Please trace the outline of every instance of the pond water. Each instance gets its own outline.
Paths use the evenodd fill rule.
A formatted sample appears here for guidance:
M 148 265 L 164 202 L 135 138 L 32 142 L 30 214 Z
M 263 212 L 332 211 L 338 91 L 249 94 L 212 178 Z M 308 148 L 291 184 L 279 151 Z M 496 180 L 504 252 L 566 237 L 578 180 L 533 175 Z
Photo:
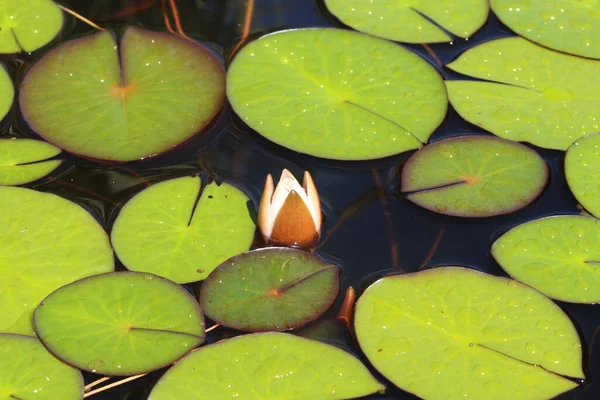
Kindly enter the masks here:
M 352 285 L 359 295 L 371 282 L 387 274 L 411 272 L 437 265 L 463 265 L 498 275 L 506 275 L 490 255 L 491 244 L 501 234 L 518 223 L 554 214 L 578 214 L 577 203 L 567 187 L 563 171 L 564 152 L 535 148 L 550 166 L 551 176 L 548 187 L 532 205 L 510 215 L 481 219 L 463 219 L 435 214 L 406 201 L 399 192 L 399 170 L 412 152 L 371 162 L 336 162 L 303 155 L 285 149 L 265 140 L 245 125 L 226 106 L 215 122 L 204 132 L 173 151 L 148 160 L 120 165 L 105 165 L 70 156 L 62 169 L 36 186 L 37 190 L 59 194 L 88 208 L 109 231 L 120 205 L 150 182 L 197 173 L 209 174 L 233 182 L 246 191 L 257 206 L 266 175 L 270 173 L 278 176 L 282 168 L 288 168 L 299 178 L 305 169 L 311 172 L 321 196 L 325 217 L 322 240 L 316 254 L 341 265 L 343 271 L 341 294 Z M 239 39 L 245 9 L 243 0 L 178 0 L 178 6 L 186 34 L 210 46 L 225 58 Z M 253 36 L 282 29 L 322 26 L 343 26 L 328 13 L 320 0 L 257 0 L 251 30 Z M 600 348 L 595 338 L 596 329 L 600 326 L 600 311 L 596 305 L 558 304 L 574 319 L 584 342 L 584 368 L 588 379 L 579 388 L 561 396 L 561 399 L 600 399 L 600 386 L 595 382 L 600 376 Z M 146 4 L 150 1 L 102 0 L 71 0 L 69 6 L 81 14 L 108 27 L 132 23 L 151 29 L 165 30 L 159 2 L 126 17 L 112 18 L 127 7 Z M 332 309 L 316 322 L 300 331 L 305 336 L 323 339 L 342 346 L 362 357 L 350 335 L 335 317 L 343 298 L 342 294 Z M 513 35 L 492 14 L 486 25 L 469 40 L 458 40 L 453 43 L 429 46 L 445 65 L 467 48 L 492 38 Z M 98 399 L 126 400 L 144 399 L 164 370 L 94 397 Z M 432 137 L 432 141 L 451 136 L 485 132 L 461 119 L 451 107 L 444 122 Z M 0 135 L 32 136 L 14 109 Z M 88 33 L 91 28 L 70 19 L 62 39 Z M 409 399 L 416 398 L 387 383 L 389 389 L 385 395 L 374 395 L 368 399 Z M 208 342 L 238 334 L 234 331 L 220 328 L 208 334 Z M 422 45 L 411 45 L 410 48 L 434 64 L 434 60 Z M 30 59 L 24 58 L 22 64 L 10 63 L 20 77 Z M 459 75 L 444 68 L 437 68 L 447 80 Z M 188 289 L 197 292 L 199 285 L 188 285 Z M 86 382 L 98 378 L 89 374 Z M 386 380 L 372 370 L 381 381 Z

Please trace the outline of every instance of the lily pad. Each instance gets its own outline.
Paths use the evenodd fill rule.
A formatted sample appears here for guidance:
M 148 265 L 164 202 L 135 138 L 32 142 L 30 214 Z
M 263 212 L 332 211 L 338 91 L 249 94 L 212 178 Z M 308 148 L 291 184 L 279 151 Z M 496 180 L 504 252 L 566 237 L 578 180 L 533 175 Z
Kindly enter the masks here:
M 114 267 L 114 260 L 107 234 L 94 218 L 84 209 L 78 205 L 55 195 L 17 187 L 0 187 L 0 267 L 0 332 L 33 334 L 32 313 L 43 298 L 56 289 L 74 281 L 92 275 L 112 271 Z
M 188 139 L 199 131 L 215 117 L 224 100 L 224 67 L 209 50 L 198 44 L 169 33 L 153 32 L 129 26 L 118 45 L 112 33 L 105 31 L 69 41 L 45 54 L 26 74 L 21 85 L 19 100 L 24 118 L 34 131 L 50 142 L 70 152 L 92 158 L 121 161 L 131 161 L 164 152 Z
M 565 158 L 565 171 L 567 182 L 572 193 L 583 207 L 596 217 L 600 217 L 600 134 L 593 134 L 585 137 L 577 141 L 567 150 Z
M 0 63 L 0 122 L 6 116 L 10 109 L 13 101 L 14 95 L 14 89 L 12 81 L 7 71 L 4 66 Z
M 58 289 L 43 300 L 34 313 L 35 330 L 42 342 L 55 356 L 80 369 L 105 375 L 131 375 L 144 373 L 164 367 L 179 359 L 204 341 L 204 321 L 201 309 L 193 297 L 179 285 L 152 274 L 133 272 L 112 272 L 83 279 Z
M 600 9 L 596 0 L 529 1 L 525 0 L 490 0 L 491 6 L 494 12 L 503 23 L 518 34 L 542 45 L 556 50 L 591 58 L 600 58 Z
M 26 139 L 0 139 L 0 185 L 19 185 L 32 182 L 45 176 L 54 170 L 61 164 L 62 160 L 46 160 L 55 156 L 61 152 L 61 150 L 47 143 L 41 141 Z
M 573 216 L 556 216 L 544 218 L 525 223 L 512 229 L 496 240 L 492 247 L 492 254 L 498 262 L 511 276 L 535 288 L 548 296 L 559 300 L 577 303 L 600 303 L 600 246 L 597 241 L 600 236 L 600 221 L 592 217 Z
M 330 12 L 344 23 L 360 31 L 373 35 L 401 42 L 414 43 L 449 42 L 454 39 L 446 33 L 444 29 L 459 37 L 466 38 L 472 35 L 486 22 L 489 10 L 488 0 L 390 0 L 365 2 L 364 0 L 325 0 L 326 5 Z
M 339 267 L 325 262 L 308 252 L 289 248 L 264 248 L 241 254 L 226 261 L 213 271 L 203 284 L 200 296 L 200 304 L 207 316 L 219 324 L 246 331 L 277 331 L 291 329 L 304 325 L 322 315 L 334 302 L 339 292 Z
M 48 43 L 58 34 L 62 27 L 63 23 L 63 14 L 59 7 L 51 0 L 0 0 L 0 53 L 32 52 Z
M 600 131 L 600 62 L 559 53 L 542 47 L 518 37 L 509 37 L 486 42 L 465 52 L 447 67 L 460 73 L 493 82 L 463 81 L 446 81 L 449 97 L 452 105 L 460 115 L 468 121 L 504 138 L 517 141 L 524 141 L 546 148 L 565 150 L 576 140 L 585 134 Z
M 233 60 L 227 74 L 227 95 L 235 111 L 249 126 L 268 139 L 292 150 L 320 157 L 343 160 L 375 159 L 396 154 L 421 147 L 444 118 L 447 106 L 447 98 L 441 76 L 429 63 L 405 48 L 381 39 L 346 30 L 334 29 L 299 29 L 266 35 L 246 45 Z
M 200 177 L 182 177 L 158 183 L 139 193 L 126 203 L 116 220 L 111 235 L 112 243 L 118 257 L 129 270 L 149 272 L 165 277 L 178 283 L 184 283 L 203 280 L 221 263 L 231 257 L 249 249 L 254 239 L 255 225 L 248 207 L 250 200 L 241 190 L 227 183 L 212 183 L 201 189 Z
M 523 145 L 494 137 L 470 135 L 442 140 L 429 145 L 415 153 L 405 164 L 402 171 L 402 192 L 407 193 L 407 199 L 429 210 L 444 214 L 465 217 L 485 217 L 509 213 L 525 207 L 538 197 L 544 188 L 548 178 L 548 168 L 543 159 L 533 150 Z
M 180 361 L 161 378 L 150 393 L 149 400 L 210 400 L 236 397 L 247 400 L 316 399 L 322 400 L 355 398 L 365 396 L 386 389 L 369 372 L 361 362 L 350 354 L 338 348 L 316 341 L 295 336 L 290 334 L 273 332 L 243 335 L 198 349 Z
M 578 385 L 560 375 L 583 378 L 580 341 L 576 330 L 566 314 L 553 302 L 528 286 L 513 280 L 489 275 L 470 269 L 458 267 L 441 267 L 421 272 L 383 278 L 371 285 L 357 302 L 355 316 L 356 335 L 361 348 L 374 367 L 397 386 L 422 398 L 450 399 L 469 398 L 492 400 L 512 398 L 525 399 L 549 399 Z
M 9 400 L 37 399 L 42 400 L 79 400 L 83 398 L 83 378 L 80 372 L 56 359 L 47 351 L 37 339 L 27 336 L 8 334 L 0 334 L 0 399 Z

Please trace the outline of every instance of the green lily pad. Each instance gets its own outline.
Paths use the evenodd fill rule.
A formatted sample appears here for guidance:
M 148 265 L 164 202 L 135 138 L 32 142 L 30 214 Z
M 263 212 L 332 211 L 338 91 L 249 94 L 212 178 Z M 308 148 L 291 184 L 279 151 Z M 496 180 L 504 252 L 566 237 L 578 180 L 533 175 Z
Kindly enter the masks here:
M 206 315 L 219 324 L 246 331 L 278 331 L 296 328 L 314 320 L 324 313 L 334 302 L 339 292 L 339 267 L 328 263 L 307 252 L 297 249 L 273 247 L 255 250 L 241 254 L 226 261 L 210 274 L 207 280 L 203 283 L 200 295 L 200 304 Z
M 115 222 L 111 234 L 112 243 L 118 257 L 129 270 L 148 272 L 162 276 L 179 283 L 193 282 L 205 279 L 218 265 L 231 257 L 249 249 L 253 241 L 256 228 L 248 207 L 250 200 L 241 190 L 227 183 L 212 183 L 201 189 L 200 177 L 182 177 L 158 183 L 139 193 L 126 203 Z
M 405 164 L 402 171 L 402 192 L 407 193 L 407 199 L 429 210 L 444 214 L 465 217 L 485 217 L 509 213 L 525 207 L 538 197 L 544 188 L 548 179 L 548 169 L 543 159 L 533 150 L 523 145 L 494 137 L 470 135 L 442 140 L 429 145 L 415 153 Z
M 322 400 L 355 398 L 368 395 L 385 389 L 354 356 L 338 348 L 316 341 L 299 337 L 290 334 L 273 332 L 243 335 L 200 348 L 175 364 L 157 383 L 150 394 L 149 400 L 205 400 L 222 399 L 235 397 L 246 400 L 318 399 Z
M 58 34 L 62 27 L 63 23 L 63 14 L 59 7 L 51 0 L 0 0 L 0 53 L 32 52 L 48 43 Z
M 600 62 L 563 54 L 541 47 L 522 38 L 511 37 L 489 41 L 466 51 L 448 67 L 460 73 L 493 82 L 463 81 L 446 81 L 449 97 L 452 105 L 460 115 L 468 121 L 504 138 L 517 141 L 524 141 L 546 148 L 565 150 L 576 140 L 585 134 L 600 131 Z
M 35 181 L 45 176 L 54 170 L 61 164 L 62 160 L 46 160 L 55 156 L 61 152 L 60 149 L 42 141 L 26 139 L 0 139 L 0 185 L 19 185 Z
M 209 50 L 198 44 L 169 33 L 153 32 L 129 26 L 118 45 L 112 33 L 105 31 L 69 41 L 45 54 L 26 74 L 21 85 L 19 101 L 24 118 L 34 131 L 50 142 L 70 152 L 92 158 L 121 161 L 135 160 L 166 151 L 188 139 L 205 127 L 219 111 L 224 99 L 224 67 Z
M 14 89 L 12 81 L 7 71 L 1 63 L 0 65 L 0 121 L 5 117 L 10 110 L 13 101 L 14 95 Z
M 0 400 L 25 400 L 29 399 L 50 400 L 60 399 L 65 400 L 79 400 L 83 398 L 83 378 L 80 372 L 56 359 L 47 351 L 37 339 L 27 336 L 8 334 L 0 334 Z
M 559 300 L 577 303 L 600 303 L 600 247 L 597 242 L 600 235 L 600 221 L 592 217 L 573 216 L 554 216 L 527 222 L 512 229 L 496 240 L 492 247 L 492 254 L 505 271 L 515 278 L 535 288 L 548 296 Z
M 186 354 L 204 341 L 204 321 L 201 309 L 193 297 L 180 286 L 170 281 L 152 274 L 133 272 L 113 272 L 83 279 L 58 289 L 43 300 L 34 313 L 34 325 L 39 338 L 53 355 L 80 369 L 105 375 L 131 375 L 144 373 L 167 366 Z
M 450 399 L 469 398 L 492 400 L 503 400 L 509 398 L 546 400 L 578 385 L 560 375 L 583 378 L 581 346 L 577 332 L 566 314 L 553 302 L 528 286 L 513 280 L 497 277 L 462 267 L 441 267 L 421 272 L 383 278 L 371 285 L 358 300 L 355 313 L 355 328 L 358 341 L 365 354 L 374 367 L 397 386 L 422 398 Z
M 266 35 L 246 45 L 233 60 L 227 73 L 227 96 L 235 111 L 249 126 L 268 139 L 292 150 L 320 157 L 343 160 L 373 159 L 396 154 L 421 147 L 444 118 L 447 106 L 447 97 L 441 76 L 429 63 L 405 48 L 381 39 L 346 30 L 334 29 L 299 29 Z
M 567 150 L 565 158 L 565 174 L 570 190 L 582 206 L 588 211 L 596 217 L 600 217 L 600 134 L 593 134 L 585 137 L 577 141 Z
M 92 275 L 112 271 L 114 267 L 114 260 L 107 234 L 94 218 L 82 207 L 58 196 L 18 187 L 0 186 L 0 267 L 0 332 L 33 334 L 32 313 L 44 297 L 58 288 L 79 279 Z
M 600 8 L 597 0 L 530 1 L 526 0 L 490 0 L 491 6 L 494 12 L 503 23 L 518 34 L 542 45 L 556 50 L 591 58 L 600 58 Z
M 477 31 L 487 20 L 489 9 L 488 0 L 391 0 L 366 2 L 362 0 L 325 0 L 326 5 L 330 12 L 344 23 L 360 31 L 373 35 L 401 42 L 414 43 L 449 42 L 453 40 L 440 26 L 458 37 L 467 38 Z

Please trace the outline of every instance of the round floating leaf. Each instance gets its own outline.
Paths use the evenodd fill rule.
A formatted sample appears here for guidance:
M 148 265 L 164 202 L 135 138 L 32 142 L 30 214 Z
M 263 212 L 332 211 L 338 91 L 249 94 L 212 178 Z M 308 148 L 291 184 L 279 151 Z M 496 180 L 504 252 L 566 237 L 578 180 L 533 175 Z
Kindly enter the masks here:
M 0 121 L 6 116 L 10 109 L 13 101 L 14 95 L 14 89 L 12 81 L 7 71 L 1 63 L 0 65 Z
M 442 79 L 437 71 L 423 59 L 406 49 L 390 42 L 351 31 L 335 29 L 301 29 L 266 35 L 246 45 L 234 59 L 229 68 L 227 78 L 227 95 L 234 109 L 247 124 L 269 140 L 293 150 L 320 157 L 343 160 L 356 160 L 380 158 L 420 147 L 442 121 L 446 112 L 447 98 Z
M 526 141 L 541 147 L 565 150 L 582 135 L 600 130 L 600 62 L 563 54 L 541 47 L 522 38 L 512 37 L 489 41 L 465 52 L 447 67 L 463 74 L 494 82 L 462 81 L 446 81 L 450 100 L 453 106 L 463 118 L 499 136 L 516 141 Z
M 565 162 L 565 172 L 568 184 L 573 194 L 582 206 L 596 217 L 600 217 L 600 134 L 593 134 L 580 139 L 571 146 L 566 153 Z
M 181 143 L 199 131 L 216 115 L 224 100 L 224 74 L 222 65 L 211 52 L 200 45 L 172 34 L 149 31 L 128 26 L 118 46 L 112 34 L 106 31 L 70 41 L 45 54 L 25 75 L 20 92 L 20 103 L 23 114 L 32 129 L 49 141 L 68 151 L 93 158 L 123 161 L 134 160 L 163 152 Z
M 44 297 L 56 289 L 81 278 L 96 274 L 112 271 L 114 266 L 112 250 L 106 232 L 87 211 L 78 205 L 55 195 L 17 187 L 0 187 L 0 260 L 0 332 L 7 332 L 29 334 L 33 333 L 31 318 L 33 311 Z
M 504 24 L 520 35 L 549 48 L 590 58 L 600 58 L 600 9 L 597 2 L 593 0 L 532 1 L 527 0 L 490 0 L 491 6 L 494 12 Z
M 55 156 L 61 152 L 61 150 L 47 143 L 41 141 L 26 139 L 0 139 L 0 185 L 19 185 L 32 182 L 45 176 L 54 170 L 61 164 L 61 160 L 55 160 L 43 161 Z
M 180 283 L 194 282 L 204 279 L 223 261 L 250 248 L 254 237 L 255 227 L 248 205 L 251 201 L 242 191 L 227 183 L 211 183 L 202 189 L 200 177 L 183 177 L 156 184 L 136 195 L 124 206 L 115 222 L 111 235 L 112 242 L 118 257 L 128 269 L 153 273 Z
M 314 399 L 322 400 L 355 398 L 365 396 L 385 389 L 354 356 L 338 348 L 316 341 L 284 333 L 256 333 L 236 337 L 200 348 L 181 360 L 160 379 L 149 396 L 149 400 L 210 400 L 236 397 L 246 400 Z
M 200 304 L 207 316 L 219 324 L 247 331 L 268 331 L 292 329 L 303 325 L 317 318 L 328 309 L 335 300 L 339 291 L 339 267 L 325 262 L 308 252 L 289 248 L 264 248 L 241 254 L 226 261 L 213 271 L 203 284 L 200 296 Z
M 0 334 L 0 399 L 9 400 L 37 399 L 42 400 L 79 400 L 83 398 L 83 379 L 80 372 L 56 359 L 43 347 L 37 339 L 26 336 L 7 334 Z
M 489 9 L 488 0 L 401 0 L 366 2 L 362 0 L 325 0 L 326 5 L 330 12 L 343 22 L 353 28 L 366 33 L 401 42 L 416 43 L 449 42 L 453 40 L 442 28 L 457 36 L 465 38 L 470 36 L 486 22 Z
M 144 373 L 161 368 L 172 363 L 203 342 L 204 338 L 204 322 L 201 309 L 193 297 L 179 285 L 152 274 L 133 272 L 115 272 L 86 278 L 63 287 L 57 290 L 44 299 L 34 314 L 35 329 L 40 339 L 51 352 L 64 361 L 81 369 L 106 375 L 130 375 Z
M 578 385 L 558 374 L 582 378 L 581 347 L 577 331 L 567 316 L 558 306 L 538 292 L 516 281 L 484 274 L 474 270 L 458 267 L 442 267 L 421 272 L 383 278 L 371 285 L 357 302 L 355 318 L 356 335 L 362 349 L 369 360 L 382 374 L 400 388 L 427 399 L 447 399 L 470 398 L 491 400 L 512 398 L 525 399 L 549 399 Z
M 407 199 L 429 210 L 444 214 L 465 217 L 484 217 L 509 213 L 524 207 L 531 203 L 542 191 L 548 179 L 548 168 L 542 158 L 533 150 L 520 144 L 488 136 L 462 136 L 439 141 L 425 147 L 414 154 L 406 163 L 402 171 L 402 192 L 407 193 Z
M 63 23 L 63 14 L 57 5 L 52 0 L 0 0 L 0 53 L 32 52 L 48 43 L 58 34 L 62 27 Z
M 525 223 L 512 229 L 499 238 L 492 246 L 492 254 L 501 266 L 513 277 L 535 288 L 548 296 L 559 300 L 578 303 L 593 303 L 600 302 L 600 246 L 597 241 L 600 236 L 600 221 L 594 218 L 581 216 L 554 216 Z

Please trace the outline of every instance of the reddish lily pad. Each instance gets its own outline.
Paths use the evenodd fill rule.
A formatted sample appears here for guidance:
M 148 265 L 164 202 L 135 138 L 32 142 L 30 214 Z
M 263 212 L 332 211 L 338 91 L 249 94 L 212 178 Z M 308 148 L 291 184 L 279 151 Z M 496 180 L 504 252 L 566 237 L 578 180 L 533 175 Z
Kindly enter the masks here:
M 444 214 L 465 217 L 485 217 L 509 213 L 525 207 L 538 197 L 545 186 L 548 178 L 548 167 L 540 156 L 533 150 L 521 144 L 493 137 L 472 135 L 450 138 L 428 145 L 414 154 L 406 163 L 402 171 L 402 192 L 407 193 L 407 199 L 429 210 Z
M 224 67 L 209 50 L 198 44 L 169 33 L 154 32 L 128 26 L 118 45 L 112 33 L 105 31 L 69 41 L 45 54 L 26 74 L 21 85 L 19 100 L 24 117 L 33 130 L 50 142 L 70 152 L 92 158 L 121 161 L 131 161 L 166 151 L 188 139 L 208 124 L 219 110 L 224 99 Z
M 250 251 L 227 260 L 211 273 L 202 286 L 200 297 L 200 304 L 208 317 L 223 325 L 246 331 L 278 331 L 296 328 L 316 319 L 328 309 L 335 300 L 339 291 L 339 268 L 323 261 L 310 253 L 295 249 L 274 247 Z
M 62 287 L 45 298 L 34 313 L 35 331 L 42 342 L 55 356 L 80 369 L 106 375 L 131 375 L 144 373 L 164 367 L 179 359 L 204 341 L 204 321 L 201 309 L 191 294 L 171 281 L 152 274 L 135 272 L 113 272 L 83 279 Z

